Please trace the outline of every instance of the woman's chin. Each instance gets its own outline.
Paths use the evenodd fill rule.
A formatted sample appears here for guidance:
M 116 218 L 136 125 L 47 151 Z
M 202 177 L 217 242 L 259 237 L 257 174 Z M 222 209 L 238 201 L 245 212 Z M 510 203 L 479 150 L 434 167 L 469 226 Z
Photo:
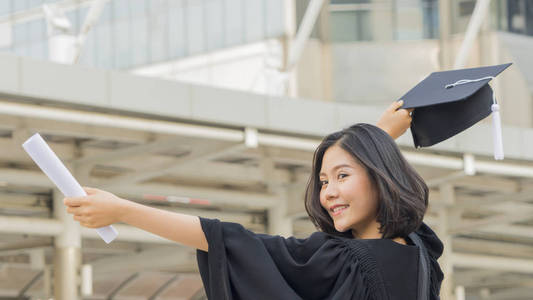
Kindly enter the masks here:
M 349 227 L 344 225 L 345 224 L 342 224 L 334 223 L 336 231 L 341 232 L 345 232 L 345 231 L 349 230 Z

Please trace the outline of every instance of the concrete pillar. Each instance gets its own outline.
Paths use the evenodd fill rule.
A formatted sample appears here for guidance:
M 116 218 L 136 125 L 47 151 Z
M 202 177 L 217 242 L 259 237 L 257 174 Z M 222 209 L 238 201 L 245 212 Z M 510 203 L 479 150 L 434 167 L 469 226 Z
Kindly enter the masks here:
M 461 214 L 452 208 L 455 202 L 455 194 L 453 185 L 449 184 L 444 184 L 439 187 L 439 193 L 442 200 L 446 204 L 438 213 L 439 224 L 438 227 L 438 235 L 444 245 L 444 250 L 442 255 L 439 260 L 439 263 L 444 274 L 444 279 L 441 288 L 441 299 L 446 300 L 454 299 L 453 261 L 451 259 L 453 251 L 452 246 L 452 242 L 453 236 L 449 234 L 449 229 L 457 220 Z
M 293 46 L 292 43 L 297 31 L 296 8 L 296 0 L 284 0 L 284 18 L 285 36 L 283 40 L 283 44 L 284 48 L 283 53 L 283 70 L 287 71 L 290 48 Z M 285 92 L 285 95 L 292 97 L 297 97 L 298 89 L 298 80 L 297 73 L 295 69 L 287 74 L 288 78 Z
M 453 64 L 453 52 L 451 38 L 451 0 L 439 0 L 439 36 L 440 58 L 440 64 L 442 70 L 450 69 Z
M 486 288 L 483 288 L 479 290 L 479 293 L 480 299 L 485 300 L 487 300 L 491 298 L 491 294 L 490 289 Z
M 268 210 L 268 233 L 274 235 L 280 235 L 285 237 L 289 237 L 293 235 L 293 225 L 292 218 L 288 215 L 289 209 L 288 200 L 288 193 L 286 188 L 280 188 L 277 194 L 280 195 L 279 201 L 272 207 Z
M 51 294 L 50 272 L 50 268 L 46 264 L 45 257 L 45 253 L 44 249 L 40 248 L 38 249 L 33 249 L 28 251 L 30 259 L 30 266 L 32 270 L 36 270 L 43 271 L 43 276 L 42 278 L 43 284 L 42 296 L 46 299 L 50 298 Z
M 55 247 L 54 264 L 54 299 L 63 299 L 76 300 L 81 299 L 79 285 L 79 272 L 81 264 L 81 240 L 80 227 L 79 223 L 73 220 L 72 216 L 67 213 L 63 201 L 64 196 L 59 190 L 54 189 L 53 194 L 54 214 L 55 218 L 62 222 L 63 226 L 63 232 L 55 238 L 54 243 Z
M 466 296 L 465 287 L 463 286 L 457 286 L 455 289 L 456 300 L 466 300 Z
M 43 295 L 44 299 L 50 299 L 52 294 L 52 267 L 48 265 L 49 266 L 45 266 L 42 280 L 43 282 Z

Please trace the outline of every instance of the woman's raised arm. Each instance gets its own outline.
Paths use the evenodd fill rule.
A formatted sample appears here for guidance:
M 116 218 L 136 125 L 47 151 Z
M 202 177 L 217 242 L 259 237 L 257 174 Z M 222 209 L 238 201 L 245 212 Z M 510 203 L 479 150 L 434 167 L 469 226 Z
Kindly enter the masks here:
M 103 227 L 118 222 L 123 222 L 136 227 L 160 236 L 204 251 L 208 251 L 208 244 L 198 217 L 184 214 L 176 213 L 154 208 L 136 203 L 125 199 L 120 198 L 111 193 L 102 190 L 91 188 L 84 188 L 88 196 L 84 197 L 71 197 L 65 198 L 64 202 L 67 207 L 67 212 L 73 214 L 76 221 L 79 221 L 82 226 L 93 228 Z

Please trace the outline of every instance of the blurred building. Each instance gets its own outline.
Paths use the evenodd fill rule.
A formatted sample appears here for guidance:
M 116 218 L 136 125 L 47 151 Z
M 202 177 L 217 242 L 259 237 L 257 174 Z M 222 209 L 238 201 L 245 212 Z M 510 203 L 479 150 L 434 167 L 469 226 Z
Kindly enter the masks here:
M 502 107 L 506 161 L 493 162 L 490 120 L 432 148 L 415 150 L 408 132 L 397 141 L 406 156 L 431 186 L 430 205 L 425 221 L 438 232 L 447 248 L 440 262 L 447 279 L 442 288 L 442 299 L 531 299 L 533 288 L 533 99 L 533 1 L 524 0 L 492 0 L 473 40 L 464 38 L 476 10 L 482 10 L 483 0 L 328 0 L 119 0 L 101 1 L 104 7 L 90 27 L 84 25 L 97 0 L 0 0 L 0 206 L 0 299 L 205 299 L 194 251 L 118 223 L 119 239 L 106 246 L 92 230 L 84 229 L 64 215 L 60 194 L 19 147 L 33 133 L 40 132 L 83 185 L 102 187 L 129 199 L 164 209 L 240 223 L 256 232 L 304 237 L 315 230 L 303 209 L 303 193 L 314 148 L 325 134 L 357 122 L 376 122 L 382 110 L 433 71 L 514 62 L 513 66 L 491 83 Z M 87 37 L 76 52 L 76 37 L 87 28 Z M 79 54 L 79 60 L 73 63 L 72 53 Z M 52 15 L 46 16 L 44 4 Z

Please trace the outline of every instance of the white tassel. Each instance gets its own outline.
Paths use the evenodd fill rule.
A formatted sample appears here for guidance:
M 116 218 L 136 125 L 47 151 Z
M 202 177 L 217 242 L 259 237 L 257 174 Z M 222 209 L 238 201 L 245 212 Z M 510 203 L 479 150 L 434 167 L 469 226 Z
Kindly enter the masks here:
M 497 160 L 503 160 L 504 158 L 502 135 L 501 120 L 499 110 L 499 106 L 497 103 L 493 103 L 491 107 L 492 112 L 493 128 L 494 153 L 494 159 Z

